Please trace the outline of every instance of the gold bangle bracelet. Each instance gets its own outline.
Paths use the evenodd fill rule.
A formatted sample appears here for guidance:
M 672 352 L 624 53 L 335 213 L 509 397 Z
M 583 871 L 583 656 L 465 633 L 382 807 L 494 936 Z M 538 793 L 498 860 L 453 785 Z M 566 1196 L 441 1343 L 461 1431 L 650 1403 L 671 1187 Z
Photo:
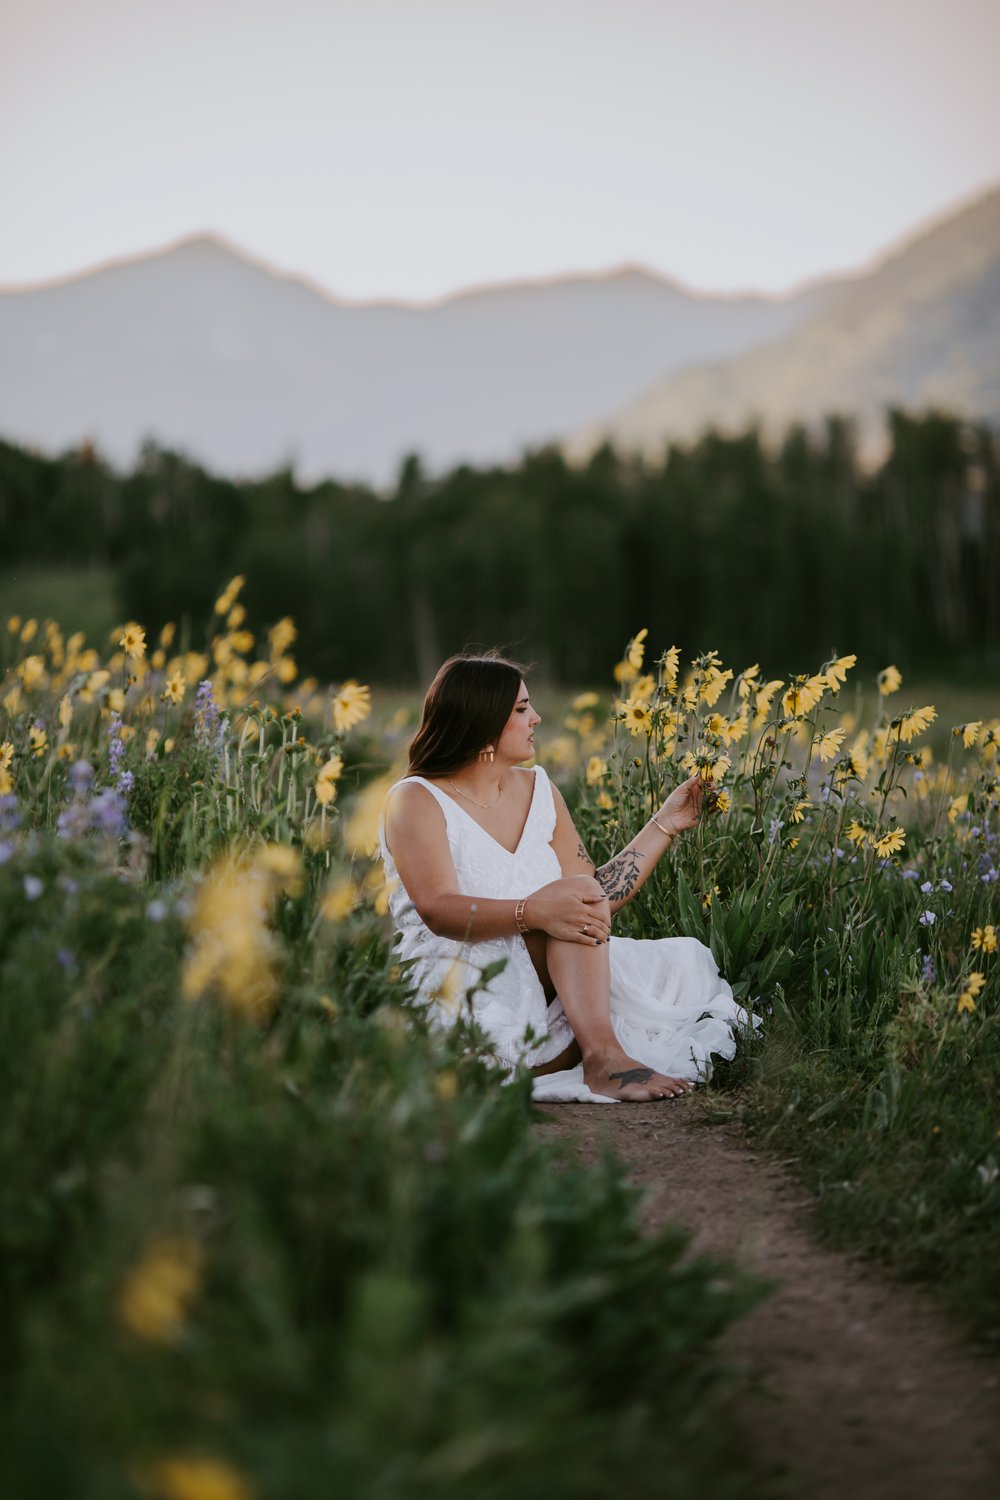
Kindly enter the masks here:
M 515 922 L 519 933 L 523 934 L 527 934 L 530 930 L 524 919 L 524 910 L 527 898 L 522 898 L 516 903 L 514 912 Z
M 662 833 L 671 841 L 677 837 L 677 833 L 669 831 L 661 825 L 655 817 L 651 817 L 649 821 Z

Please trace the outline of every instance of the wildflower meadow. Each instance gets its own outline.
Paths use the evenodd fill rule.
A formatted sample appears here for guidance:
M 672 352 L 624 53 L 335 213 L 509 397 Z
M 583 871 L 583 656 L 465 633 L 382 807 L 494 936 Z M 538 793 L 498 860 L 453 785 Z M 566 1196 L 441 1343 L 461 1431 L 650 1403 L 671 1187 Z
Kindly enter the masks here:
M 154 637 L 133 620 L 96 645 L 31 618 L 0 621 L 0 1298 L 6 1328 L 1 1425 L 11 1494 L 179 1500 L 259 1500 L 336 1493 L 392 1497 L 603 1496 L 636 1463 L 670 1473 L 671 1495 L 751 1493 L 737 1444 L 718 1439 L 733 1374 L 717 1351 L 718 1335 L 765 1292 L 739 1273 L 687 1253 L 683 1228 L 645 1238 L 620 1164 L 582 1168 L 534 1131 L 528 1078 L 499 1079 L 461 995 L 450 1033 L 428 1027 L 394 958 L 381 867 L 373 858 L 383 793 L 404 767 L 413 714 L 384 708 L 364 684 L 300 678 L 290 616 L 257 633 L 234 578 L 220 593 L 204 639 L 169 624 Z M 711 1106 L 797 1159 L 828 1232 L 936 1285 L 984 1338 L 1000 1334 L 994 1267 L 1000 1214 L 1000 1063 L 996 995 L 1000 719 L 943 724 L 933 703 L 909 703 L 900 669 L 886 665 L 861 694 L 851 654 L 782 677 L 652 645 L 640 629 L 605 684 L 577 693 L 539 751 L 566 793 L 592 855 L 605 858 L 627 841 L 677 781 L 699 770 L 710 810 L 617 919 L 622 933 L 700 935 L 762 1028 L 710 1083 Z

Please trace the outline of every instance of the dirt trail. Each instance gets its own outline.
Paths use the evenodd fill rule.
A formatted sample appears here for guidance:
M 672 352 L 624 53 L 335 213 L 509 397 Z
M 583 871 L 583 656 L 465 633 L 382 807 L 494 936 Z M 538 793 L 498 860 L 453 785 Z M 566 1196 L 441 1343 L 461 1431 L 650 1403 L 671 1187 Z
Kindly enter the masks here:
M 762 1378 L 765 1395 L 741 1397 L 738 1415 L 766 1475 L 768 1492 L 793 1500 L 976 1500 L 1000 1497 L 1000 1362 L 972 1351 L 924 1293 L 885 1281 L 857 1259 L 819 1247 L 809 1233 L 809 1197 L 780 1165 L 755 1154 L 736 1126 L 708 1126 L 701 1096 L 663 1106 L 550 1105 L 538 1130 L 575 1141 L 582 1159 L 593 1159 L 609 1137 L 636 1182 L 649 1190 L 643 1220 L 649 1229 L 677 1220 L 696 1235 L 694 1249 L 719 1254 L 781 1282 L 777 1292 L 731 1331 L 726 1346 Z

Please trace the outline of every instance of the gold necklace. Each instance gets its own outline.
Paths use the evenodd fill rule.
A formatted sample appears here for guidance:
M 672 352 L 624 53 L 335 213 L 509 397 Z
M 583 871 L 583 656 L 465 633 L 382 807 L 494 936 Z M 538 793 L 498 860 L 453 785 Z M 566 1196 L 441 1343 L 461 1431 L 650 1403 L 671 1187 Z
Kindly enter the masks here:
M 497 798 L 491 803 L 484 803 L 479 801 L 466 792 L 453 781 L 449 778 L 444 778 L 447 784 L 457 792 L 478 807 L 485 809 L 495 808 L 502 796 L 503 787 L 499 785 Z

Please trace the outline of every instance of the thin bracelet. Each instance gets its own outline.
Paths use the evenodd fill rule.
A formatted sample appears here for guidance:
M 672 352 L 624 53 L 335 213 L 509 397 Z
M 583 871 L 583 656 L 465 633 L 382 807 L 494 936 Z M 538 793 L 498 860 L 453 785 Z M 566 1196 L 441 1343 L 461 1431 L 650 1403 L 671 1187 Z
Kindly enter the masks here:
M 516 925 L 520 934 L 527 934 L 530 930 L 524 919 L 524 910 L 527 898 L 522 898 L 516 903 L 514 915 Z
M 656 818 L 651 816 L 649 821 L 655 826 L 669 839 L 673 841 L 677 836 L 676 832 L 670 832 L 661 825 Z

